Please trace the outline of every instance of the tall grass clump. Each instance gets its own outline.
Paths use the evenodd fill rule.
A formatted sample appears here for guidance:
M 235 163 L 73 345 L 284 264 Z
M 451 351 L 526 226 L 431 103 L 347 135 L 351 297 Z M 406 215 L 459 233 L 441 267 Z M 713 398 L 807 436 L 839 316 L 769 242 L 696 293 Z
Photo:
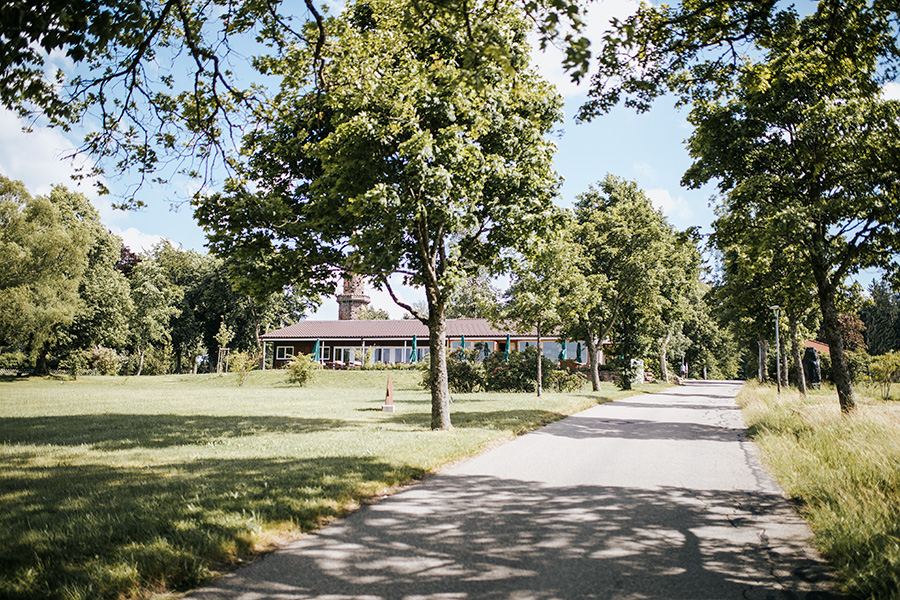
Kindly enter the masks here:
M 835 567 L 842 586 L 856 598 L 900 598 L 900 412 L 897 407 L 862 396 L 854 413 L 842 417 L 834 392 L 811 393 L 806 399 L 791 391 L 778 396 L 774 389 L 748 384 L 738 397 L 753 439 L 761 446 L 768 464 L 787 493 L 798 501 L 814 532 L 814 541 L 823 554 Z

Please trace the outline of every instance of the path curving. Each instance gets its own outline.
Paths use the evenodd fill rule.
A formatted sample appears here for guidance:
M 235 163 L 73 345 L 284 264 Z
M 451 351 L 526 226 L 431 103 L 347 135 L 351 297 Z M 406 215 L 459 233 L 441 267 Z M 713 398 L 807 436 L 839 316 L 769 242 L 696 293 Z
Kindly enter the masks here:
M 194 600 L 327 599 L 572 599 L 718 599 L 833 598 L 828 570 L 808 545 L 809 530 L 761 466 L 734 401 L 740 382 L 690 382 L 660 393 L 637 396 L 591 408 L 451 468 L 282 549 L 188 596 Z

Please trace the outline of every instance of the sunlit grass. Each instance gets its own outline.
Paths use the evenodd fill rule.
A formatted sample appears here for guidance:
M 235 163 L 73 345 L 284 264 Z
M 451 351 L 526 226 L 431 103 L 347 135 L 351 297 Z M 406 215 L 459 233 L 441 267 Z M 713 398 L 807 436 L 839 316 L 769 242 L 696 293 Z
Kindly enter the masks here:
M 395 371 L 391 373 L 397 413 L 382 413 L 387 377 L 386 372 L 320 372 L 310 388 L 290 387 L 283 372 L 254 372 L 240 389 L 231 376 L 177 376 L 130 378 L 83 377 L 67 382 L 39 378 L 0 381 L 0 597 L 85 599 L 134 597 L 165 590 L 185 590 L 207 582 L 218 572 L 348 512 L 366 500 L 438 469 L 441 465 L 477 453 L 497 440 L 511 437 L 601 402 L 628 395 L 607 383 L 599 393 L 547 394 L 539 399 L 530 394 L 459 394 L 452 408 L 453 432 L 430 432 L 430 398 L 419 386 L 419 372 Z M 655 391 L 659 386 L 643 386 L 640 391 Z
M 762 447 L 767 462 L 788 494 L 799 501 L 813 529 L 817 546 L 835 566 L 843 586 L 855 596 L 865 598 L 900 598 L 900 406 L 892 402 L 884 403 L 858 389 L 858 409 L 850 416 L 841 416 L 835 392 L 828 390 L 813 392 L 805 399 L 792 392 L 778 396 L 774 389 L 750 384 L 738 395 L 752 436 Z

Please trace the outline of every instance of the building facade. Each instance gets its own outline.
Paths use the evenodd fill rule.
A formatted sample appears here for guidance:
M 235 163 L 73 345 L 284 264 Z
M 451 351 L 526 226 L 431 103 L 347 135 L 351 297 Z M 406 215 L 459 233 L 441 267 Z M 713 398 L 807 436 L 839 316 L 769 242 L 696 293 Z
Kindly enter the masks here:
M 319 343 L 320 361 L 326 368 L 344 368 L 362 365 L 369 353 L 369 361 L 385 363 L 412 363 L 413 347 L 415 343 L 415 360 L 421 360 L 429 354 L 429 333 L 427 327 L 417 320 L 353 320 L 319 321 L 307 320 L 261 336 L 266 352 L 274 352 L 273 362 L 274 368 L 283 368 L 295 354 L 314 354 L 315 344 Z M 520 332 L 496 328 L 487 319 L 447 319 L 447 344 L 451 350 L 459 348 L 464 343 L 467 349 L 478 349 L 485 353 L 503 351 L 508 337 L 512 348 L 522 350 L 537 343 L 536 331 Z M 588 359 L 586 346 L 576 341 L 568 341 L 565 346 L 566 359 L 586 364 Z M 546 357 L 556 360 L 564 348 L 558 339 L 542 337 L 542 350 Z M 600 351 L 600 363 L 604 363 L 604 355 Z

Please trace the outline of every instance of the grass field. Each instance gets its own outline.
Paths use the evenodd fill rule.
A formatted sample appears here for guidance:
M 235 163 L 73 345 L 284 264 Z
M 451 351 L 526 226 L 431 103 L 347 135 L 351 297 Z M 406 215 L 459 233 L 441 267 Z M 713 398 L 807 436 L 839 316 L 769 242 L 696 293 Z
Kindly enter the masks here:
M 420 478 L 449 462 L 484 451 L 486 447 L 595 404 L 627 395 L 608 383 L 600 393 L 547 394 L 539 400 L 531 394 L 455 394 L 452 432 L 430 432 L 430 396 L 419 388 L 419 372 L 393 371 L 396 414 L 382 413 L 387 373 L 381 371 L 322 372 L 307 389 L 286 384 L 284 372 L 254 372 L 240 389 L 232 376 L 176 376 L 129 378 L 80 377 L 76 382 L 36 378 L 0 381 L 0 598 L 83 599 L 140 597 L 195 587 L 246 559 L 308 531 L 401 484 Z M 654 391 L 662 386 L 642 386 L 642 391 Z
M 834 390 L 813 391 L 806 399 L 791 391 L 778 396 L 774 389 L 751 384 L 747 385 L 738 397 L 753 439 L 761 446 L 766 461 L 787 493 L 798 501 L 813 530 L 816 545 L 835 567 L 842 586 L 856 598 L 900 599 L 900 403 L 875 400 L 874 389 L 857 388 L 858 409 L 850 416 L 841 416 Z

